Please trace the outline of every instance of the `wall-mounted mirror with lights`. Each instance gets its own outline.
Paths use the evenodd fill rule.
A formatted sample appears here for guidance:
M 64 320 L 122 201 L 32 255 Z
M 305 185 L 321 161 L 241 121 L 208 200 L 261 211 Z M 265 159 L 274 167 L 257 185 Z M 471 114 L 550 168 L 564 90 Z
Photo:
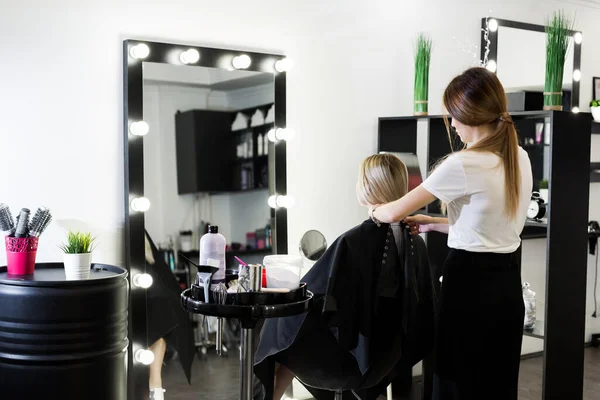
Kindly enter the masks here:
M 505 89 L 508 94 L 518 92 L 539 92 L 540 99 L 544 90 L 546 58 L 546 39 L 545 26 L 490 17 L 482 18 L 481 47 L 481 60 L 485 60 L 489 69 L 497 74 Z M 581 73 L 581 50 L 583 35 L 581 31 L 571 30 L 570 34 L 569 47 L 566 55 L 563 78 L 563 111 L 579 111 L 579 105 Z M 514 109 L 508 111 L 523 111 Z
M 124 44 L 124 99 L 126 227 L 127 262 L 132 279 L 129 329 L 130 355 L 129 399 L 148 399 L 148 387 L 163 386 L 176 395 L 193 396 L 203 391 L 208 395 L 215 388 L 207 383 L 203 363 L 226 363 L 230 360 L 214 359 L 213 320 L 199 316 L 189 317 L 179 305 L 179 293 L 190 285 L 195 275 L 194 267 L 185 260 L 197 260 L 199 240 L 209 225 L 217 225 L 227 241 L 227 270 L 233 274 L 238 266 L 233 257 L 238 256 L 248 263 L 260 262 L 266 254 L 287 253 L 287 208 L 293 206 L 293 197 L 286 191 L 286 142 L 294 137 L 294 130 L 286 125 L 286 73 L 292 66 L 291 60 L 279 55 L 174 44 L 126 40 Z M 236 323 L 227 323 L 226 346 L 237 350 Z M 228 398 L 237 396 L 238 383 L 224 376 L 219 385 L 232 391 Z M 237 372 L 236 356 L 229 358 Z

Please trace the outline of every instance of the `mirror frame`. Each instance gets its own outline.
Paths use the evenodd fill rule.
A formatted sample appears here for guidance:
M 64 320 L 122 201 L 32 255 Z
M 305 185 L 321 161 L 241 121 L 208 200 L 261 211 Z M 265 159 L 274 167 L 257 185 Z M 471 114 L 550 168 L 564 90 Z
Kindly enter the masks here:
M 190 66 L 217 68 L 233 70 L 232 61 L 235 56 L 246 54 L 251 57 L 252 62 L 247 71 L 266 72 L 274 74 L 275 127 L 286 128 L 286 72 L 277 72 L 274 67 L 276 61 L 284 59 L 283 55 L 204 47 L 130 39 L 123 41 L 123 78 L 124 108 L 123 115 L 124 149 L 124 186 L 125 260 L 130 279 L 129 317 L 128 332 L 129 343 L 128 352 L 128 400 L 147 400 L 149 395 L 149 367 L 133 361 L 135 351 L 150 346 L 147 342 L 146 297 L 146 290 L 132 285 L 134 275 L 146 273 L 145 248 L 145 228 L 144 213 L 131 210 L 132 199 L 144 196 L 144 169 L 143 136 L 134 136 L 129 131 L 130 124 L 143 119 L 143 62 L 150 62 L 186 66 L 179 59 L 179 53 L 189 49 L 196 49 L 200 54 L 200 60 Z M 269 159 L 269 195 L 287 195 L 286 168 L 286 141 L 274 142 L 274 157 Z M 283 208 L 271 208 L 271 217 L 275 222 L 273 229 L 273 254 L 287 253 L 287 210 Z M 146 44 L 150 49 L 148 56 L 143 59 L 132 58 L 130 51 L 132 47 L 141 43 Z M 149 134 L 153 134 L 151 126 Z
M 493 19 L 498 22 L 498 29 L 495 31 L 488 30 L 488 38 L 490 42 L 489 47 L 488 60 L 494 60 L 497 66 L 498 35 L 500 27 L 505 27 L 523 30 L 539 32 L 545 33 L 546 26 L 520 22 L 490 17 L 482 18 L 481 33 L 480 60 L 484 59 L 486 48 L 485 32 L 488 27 L 488 21 Z M 580 98 L 580 81 L 573 80 L 572 84 L 571 103 L 571 110 L 575 107 L 579 108 Z M 573 70 L 581 70 L 581 49 L 582 43 L 578 44 L 573 40 Z M 570 30 L 568 35 L 572 36 L 581 31 L 575 30 Z

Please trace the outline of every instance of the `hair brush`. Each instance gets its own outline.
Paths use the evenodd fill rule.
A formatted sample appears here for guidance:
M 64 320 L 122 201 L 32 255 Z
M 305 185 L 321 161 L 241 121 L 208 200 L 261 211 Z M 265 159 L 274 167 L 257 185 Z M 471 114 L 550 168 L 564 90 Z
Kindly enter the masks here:
M 37 209 L 31 220 L 29 224 L 29 235 L 32 237 L 39 237 L 45 230 L 51 221 L 52 220 L 52 216 L 48 208 L 42 206 Z
M 4 232 L 5 234 L 9 236 L 13 235 L 15 231 L 15 227 L 13 218 L 9 208 L 7 204 L 0 203 L 0 231 Z

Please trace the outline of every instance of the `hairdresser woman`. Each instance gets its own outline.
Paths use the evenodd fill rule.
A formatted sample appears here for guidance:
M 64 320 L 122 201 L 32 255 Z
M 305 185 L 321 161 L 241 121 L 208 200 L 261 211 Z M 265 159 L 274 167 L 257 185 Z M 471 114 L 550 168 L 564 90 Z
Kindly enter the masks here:
M 399 200 L 371 208 L 370 215 L 373 220 L 388 223 L 405 220 L 414 231 L 437 230 L 448 233 L 449 255 L 444 264 L 439 317 L 436 335 L 433 400 L 517 400 L 518 377 L 524 314 L 518 256 L 517 252 L 532 188 L 532 169 L 527 153 L 519 146 L 516 130 L 507 109 L 507 99 L 503 88 L 496 75 L 483 68 L 471 68 L 452 80 L 443 94 L 443 104 L 451 119 L 451 126 L 466 146 L 462 151 L 454 152 L 442 161 L 422 184 Z M 408 217 L 411 213 L 439 198 L 449 218 L 436 218 L 420 215 Z

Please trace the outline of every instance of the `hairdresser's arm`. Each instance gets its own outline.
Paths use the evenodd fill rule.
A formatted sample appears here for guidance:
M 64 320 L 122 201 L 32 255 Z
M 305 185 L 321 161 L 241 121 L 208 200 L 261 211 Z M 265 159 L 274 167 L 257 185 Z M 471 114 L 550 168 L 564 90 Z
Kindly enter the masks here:
M 448 219 L 444 217 L 435 217 L 420 214 L 409 216 L 402 221 L 410 227 L 410 231 L 412 235 L 434 231 L 448 234 L 449 230 L 449 226 Z
M 420 185 L 398 200 L 376 207 L 371 212 L 371 216 L 376 220 L 386 223 L 399 222 L 414 212 L 424 207 L 436 199 L 437 198 Z

